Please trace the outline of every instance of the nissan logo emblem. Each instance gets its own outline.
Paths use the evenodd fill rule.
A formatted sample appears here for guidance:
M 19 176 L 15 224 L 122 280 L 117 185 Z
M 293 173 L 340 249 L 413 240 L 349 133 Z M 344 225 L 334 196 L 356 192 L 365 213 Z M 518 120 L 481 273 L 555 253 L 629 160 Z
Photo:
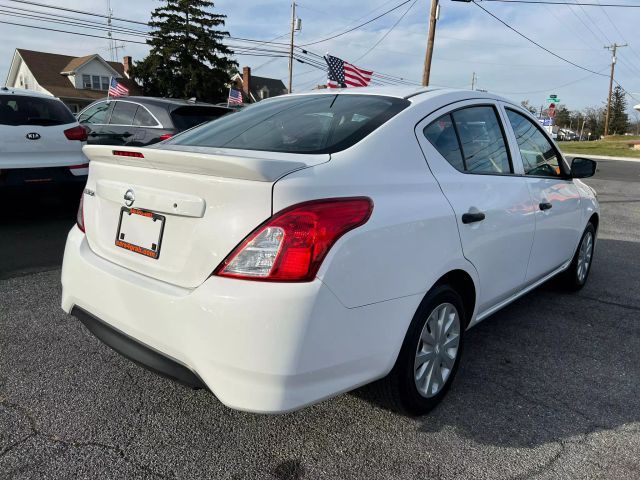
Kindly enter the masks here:
M 133 190 L 132 189 L 128 189 L 125 194 L 124 196 L 125 204 L 127 207 L 131 207 L 133 204 L 135 200 L 135 195 Z
M 26 134 L 26 138 L 30 140 L 37 140 L 41 138 L 41 134 L 35 132 L 31 132 Z

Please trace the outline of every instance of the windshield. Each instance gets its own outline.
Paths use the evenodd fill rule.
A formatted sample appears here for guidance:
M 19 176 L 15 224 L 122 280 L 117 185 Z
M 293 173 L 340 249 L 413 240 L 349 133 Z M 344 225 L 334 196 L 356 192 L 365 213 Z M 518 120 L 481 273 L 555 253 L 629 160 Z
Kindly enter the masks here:
M 165 143 L 171 145 L 211 147 L 296 153 L 333 153 L 352 146 L 409 105 L 407 100 L 395 98 L 369 95 L 329 95 L 328 94 L 285 97 L 258 103 L 242 110 L 186 132 Z
M 49 98 L 32 97 L 20 95 L 0 95 L 0 124 L 13 126 L 26 125 L 49 126 L 61 125 L 73 123 L 76 121 L 69 109 L 60 101 L 54 98 L 48 99 Z

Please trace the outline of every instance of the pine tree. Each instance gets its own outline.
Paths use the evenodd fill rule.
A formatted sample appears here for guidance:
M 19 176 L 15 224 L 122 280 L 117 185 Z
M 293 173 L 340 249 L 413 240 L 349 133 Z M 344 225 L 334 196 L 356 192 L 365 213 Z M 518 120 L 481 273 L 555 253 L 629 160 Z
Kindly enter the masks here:
M 627 104 L 624 92 L 620 86 L 616 86 L 612 95 L 609 124 L 609 134 L 623 134 L 627 132 L 629 128 L 629 118 L 627 112 Z
M 556 109 L 556 117 L 555 124 L 562 128 L 566 128 L 570 126 L 571 120 L 571 113 L 565 105 L 559 105 Z
M 233 70 L 238 64 L 228 57 L 234 53 L 221 42 L 228 32 L 217 30 L 217 27 L 224 26 L 226 15 L 212 13 L 214 2 L 207 0 L 163 0 L 164 5 L 155 9 L 149 24 L 152 28 L 151 37 L 147 42 L 151 47 L 149 55 L 140 62 L 136 62 L 131 72 L 132 77 L 141 84 L 145 95 L 179 98 L 196 98 L 201 101 L 218 102 L 226 99 L 226 85 L 229 81 L 228 72 Z

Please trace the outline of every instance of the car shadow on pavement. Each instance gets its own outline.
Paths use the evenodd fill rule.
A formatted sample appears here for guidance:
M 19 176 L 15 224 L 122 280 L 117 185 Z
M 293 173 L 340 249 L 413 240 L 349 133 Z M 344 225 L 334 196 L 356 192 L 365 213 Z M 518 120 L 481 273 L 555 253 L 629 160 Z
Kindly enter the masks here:
M 440 405 L 429 414 L 419 419 L 420 431 L 432 433 L 452 428 L 458 433 L 481 443 L 504 447 L 532 447 L 543 444 L 583 438 L 591 432 L 614 429 L 640 420 L 640 403 L 638 392 L 640 381 L 640 302 L 636 293 L 640 287 L 640 243 L 604 239 L 598 241 L 597 254 L 588 285 L 579 293 L 558 292 L 551 281 L 467 332 L 464 353 L 457 376 L 448 395 Z M 386 409 L 371 388 L 365 387 L 353 393 L 358 397 Z
M 61 265 L 66 237 L 75 220 L 82 187 L 74 185 L 45 191 L 39 190 L 31 190 L 0 192 L 0 254 L 0 280 L 9 277 L 57 267 Z

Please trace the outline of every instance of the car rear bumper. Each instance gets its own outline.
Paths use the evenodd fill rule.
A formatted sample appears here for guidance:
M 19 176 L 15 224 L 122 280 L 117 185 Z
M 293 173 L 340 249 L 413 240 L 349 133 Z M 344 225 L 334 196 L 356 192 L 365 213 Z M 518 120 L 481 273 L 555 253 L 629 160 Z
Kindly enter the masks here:
M 84 318 L 89 327 L 102 340 L 124 355 L 185 383 L 193 384 L 200 380 L 227 406 L 242 410 L 266 413 L 278 413 L 293 410 L 354 388 L 383 376 L 392 368 L 408 325 L 420 299 L 414 296 L 351 309 L 344 307 L 333 293 L 319 280 L 306 283 L 283 283 L 253 282 L 215 277 L 211 277 L 195 290 L 184 289 L 138 274 L 99 257 L 91 250 L 83 233 L 74 226 L 68 237 L 62 272 L 62 309 Z
M 40 168 L 22 168 L 0 169 L 0 188 L 45 188 L 50 185 L 73 184 L 83 184 L 87 182 L 88 167 L 88 163 L 69 166 L 52 167 Z

